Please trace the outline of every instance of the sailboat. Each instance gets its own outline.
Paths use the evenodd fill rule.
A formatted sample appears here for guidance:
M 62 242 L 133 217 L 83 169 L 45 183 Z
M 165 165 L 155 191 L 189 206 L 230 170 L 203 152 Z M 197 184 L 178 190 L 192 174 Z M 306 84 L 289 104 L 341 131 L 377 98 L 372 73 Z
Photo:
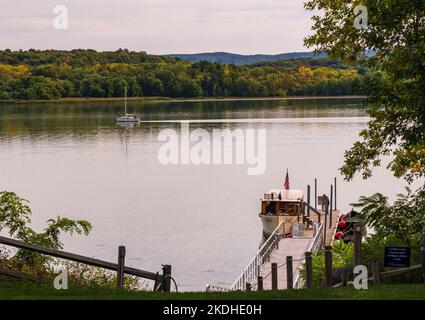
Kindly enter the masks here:
M 125 114 L 126 115 L 117 117 L 116 120 L 119 123 L 137 123 L 141 121 L 140 116 L 132 114 L 128 114 L 127 111 L 127 86 L 125 86 Z

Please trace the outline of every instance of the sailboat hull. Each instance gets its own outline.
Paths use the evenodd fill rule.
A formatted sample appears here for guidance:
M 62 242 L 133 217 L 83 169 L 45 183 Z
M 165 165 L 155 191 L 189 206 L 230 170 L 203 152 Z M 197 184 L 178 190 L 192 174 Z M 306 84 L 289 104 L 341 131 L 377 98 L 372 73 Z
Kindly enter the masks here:
M 118 123 L 137 123 L 141 121 L 139 119 L 124 117 L 120 117 L 116 118 L 116 120 Z

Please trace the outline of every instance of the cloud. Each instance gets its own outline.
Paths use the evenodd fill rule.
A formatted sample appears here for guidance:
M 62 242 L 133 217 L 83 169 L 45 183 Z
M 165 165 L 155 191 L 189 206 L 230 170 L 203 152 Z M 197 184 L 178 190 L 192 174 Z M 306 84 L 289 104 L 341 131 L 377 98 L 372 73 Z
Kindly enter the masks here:
M 100 50 L 113 50 L 123 47 L 133 50 L 143 50 L 153 53 L 169 53 L 215 51 L 230 51 L 240 53 L 275 53 L 305 50 L 302 39 L 309 33 L 310 19 L 309 15 L 303 8 L 303 0 L 126 0 L 65 0 L 60 2 L 53 0 L 2 0 L 2 9 L 0 13 L 0 27 L 1 47 L 14 49 L 43 48 L 71 49 L 76 48 L 92 48 Z M 53 8 L 57 5 L 66 5 L 69 13 L 69 29 L 65 31 L 53 29 Z

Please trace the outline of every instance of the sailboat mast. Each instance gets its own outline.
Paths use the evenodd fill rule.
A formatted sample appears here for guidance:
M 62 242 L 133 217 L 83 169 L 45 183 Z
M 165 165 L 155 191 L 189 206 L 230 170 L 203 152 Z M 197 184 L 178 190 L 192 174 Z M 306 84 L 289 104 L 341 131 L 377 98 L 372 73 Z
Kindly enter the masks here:
M 125 113 L 127 116 L 127 86 L 125 86 Z

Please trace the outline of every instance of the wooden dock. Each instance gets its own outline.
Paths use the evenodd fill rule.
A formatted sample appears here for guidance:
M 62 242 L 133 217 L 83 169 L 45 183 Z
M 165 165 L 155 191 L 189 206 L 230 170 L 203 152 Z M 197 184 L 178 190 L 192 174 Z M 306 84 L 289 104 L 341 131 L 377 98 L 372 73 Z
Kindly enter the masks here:
M 278 267 L 278 289 L 286 289 L 287 278 L 286 259 L 287 256 L 293 256 L 293 265 L 294 271 L 300 269 L 298 268 L 302 265 L 302 261 L 300 261 L 303 257 L 305 252 L 310 244 L 313 238 L 288 238 L 282 239 L 279 243 L 279 249 L 276 249 L 271 256 L 270 263 L 265 264 L 261 270 L 260 274 L 264 279 L 263 284 L 264 290 L 272 290 L 271 263 L 277 263 Z
M 295 280 L 299 275 L 299 271 L 304 262 L 304 254 L 311 246 L 314 240 L 313 235 L 313 228 L 311 228 L 305 230 L 303 237 L 283 238 L 279 241 L 279 245 L 277 249 L 275 249 L 270 257 L 270 261 L 263 266 L 260 271 L 260 274 L 263 278 L 263 290 L 271 290 L 272 288 L 271 263 L 276 263 L 278 267 L 277 271 L 278 289 L 287 289 L 287 278 L 286 257 L 291 256 L 293 260 L 293 279 Z M 326 220 L 327 224 L 323 234 L 325 238 L 324 247 L 332 244 L 337 226 L 340 213 L 339 209 L 332 212 L 332 218 L 329 213 Z M 314 222 L 319 223 L 319 219 L 317 214 L 312 211 L 310 217 Z M 325 215 L 323 211 L 319 210 L 321 214 L 321 223 L 325 223 Z
M 326 234 L 326 239 L 325 246 L 331 245 L 334 239 L 335 232 L 337 227 L 339 217 L 342 213 L 338 210 L 334 210 L 333 212 L 332 210 L 332 217 L 330 213 L 327 216 L 327 226 L 325 234 Z M 313 230 L 314 229 L 310 228 L 307 230 L 305 230 L 305 236 L 308 237 L 313 237 Z M 317 215 L 313 212 L 311 212 L 310 216 L 311 218 L 314 222 L 319 223 L 319 220 Z M 318 210 L 321 214 L 321 223 L 325 223 L 325 215 L 323 211 L 322 210 Z M 332 222 L 330 226 L 329 227 L 330 221 Z

